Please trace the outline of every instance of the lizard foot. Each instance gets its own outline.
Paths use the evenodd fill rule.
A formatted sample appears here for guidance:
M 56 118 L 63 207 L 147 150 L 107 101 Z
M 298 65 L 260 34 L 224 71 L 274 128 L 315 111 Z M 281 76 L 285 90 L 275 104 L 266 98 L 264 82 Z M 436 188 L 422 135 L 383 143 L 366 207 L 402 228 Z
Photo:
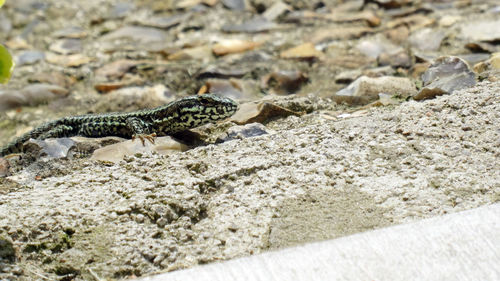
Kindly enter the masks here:
M 151 142 L 153 145 L 155 142 L 155 138 L 157 137 L 156 133 L 151 133 L 153 134 L 137 134 L 132 136 L 132 140 L 135 140 L 135 138 L 139 138 L 144 146 L 145 144 L 145 140 L 147 140 Z

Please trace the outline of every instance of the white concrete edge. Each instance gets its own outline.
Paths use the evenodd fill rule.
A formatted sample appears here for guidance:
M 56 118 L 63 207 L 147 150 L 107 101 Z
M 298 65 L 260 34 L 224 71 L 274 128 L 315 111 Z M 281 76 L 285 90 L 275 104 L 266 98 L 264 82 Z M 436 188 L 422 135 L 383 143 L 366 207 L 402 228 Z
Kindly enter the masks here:
M 500 280 L 500 203 L 471 210 L 423 220 L 412 223 L 394 226 L 340 238 L 261 254 L 148 277 L 141 279 L 150 281 L 177 280 L 181 281 L 198 280 L 335 280 Z

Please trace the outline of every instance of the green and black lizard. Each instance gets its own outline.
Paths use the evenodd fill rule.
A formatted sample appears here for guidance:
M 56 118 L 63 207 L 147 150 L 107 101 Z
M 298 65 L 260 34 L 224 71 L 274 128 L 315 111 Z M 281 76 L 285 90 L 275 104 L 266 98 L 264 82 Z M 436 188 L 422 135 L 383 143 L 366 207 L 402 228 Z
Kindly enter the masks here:
M 153 142 L 155 136 L 169 135 L 205 124 L 228 118 L 234 114 L 238 107 L 237 103 L 230 99 L 221 97 L 211 94 L 200 95 L 187 97 L 153 109 L 148 109 L 127 113 L 112 113 L 66 117 L 46 123 L 23 135 L 0 149 L 0 156 L 21 152 L 24 143 L 31 138 L 41 140 L 49 138 L 55 138 L 77 136 L 94 137 L 117 136 L 127 138 L 140 138 L 143 143 L 145 138 Z

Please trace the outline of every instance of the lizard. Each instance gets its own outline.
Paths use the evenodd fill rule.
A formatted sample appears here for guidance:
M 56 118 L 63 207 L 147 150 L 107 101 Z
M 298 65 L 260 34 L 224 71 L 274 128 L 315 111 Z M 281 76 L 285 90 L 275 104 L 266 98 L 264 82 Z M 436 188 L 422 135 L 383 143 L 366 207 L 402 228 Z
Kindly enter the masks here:
M 183 98 L 153 109 L 147 109 L 126 113 L 116 112 L 100 114 L 91 114 L 67 117 L 48 122 L 17 138 L 0 149 L 0 157 L 23 151 L 23 144 L 31 138 L 41 140 L 49 138 L 56 138 L 76 136 L 93 137 L 115 136 L 134 139 L 139 138 L 144 146 L 144 141 L 148 140 L 154 143 L 154 138 L 158 135 L 169 135 L 205 124 L 215 122 L 232 116 L 238 108 L 238 104 L 230 99 L 211 94 L 204 94 Z

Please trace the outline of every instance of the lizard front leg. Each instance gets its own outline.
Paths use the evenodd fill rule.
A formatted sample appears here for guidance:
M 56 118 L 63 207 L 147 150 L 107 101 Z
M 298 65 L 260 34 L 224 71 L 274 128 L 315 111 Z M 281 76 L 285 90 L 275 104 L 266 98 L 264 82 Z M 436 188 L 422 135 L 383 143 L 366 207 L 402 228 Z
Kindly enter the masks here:
M 150 133 L 150 124 L 136 117 L 129 117 L 126 121 L 126 125 L 128 129 L 132 132 L 132 139 L 139 138 L 141 141 L 144 146 L 146 138 L 149 141 L 154 144 L 154 140 L 156 136 L 156 133 Z

